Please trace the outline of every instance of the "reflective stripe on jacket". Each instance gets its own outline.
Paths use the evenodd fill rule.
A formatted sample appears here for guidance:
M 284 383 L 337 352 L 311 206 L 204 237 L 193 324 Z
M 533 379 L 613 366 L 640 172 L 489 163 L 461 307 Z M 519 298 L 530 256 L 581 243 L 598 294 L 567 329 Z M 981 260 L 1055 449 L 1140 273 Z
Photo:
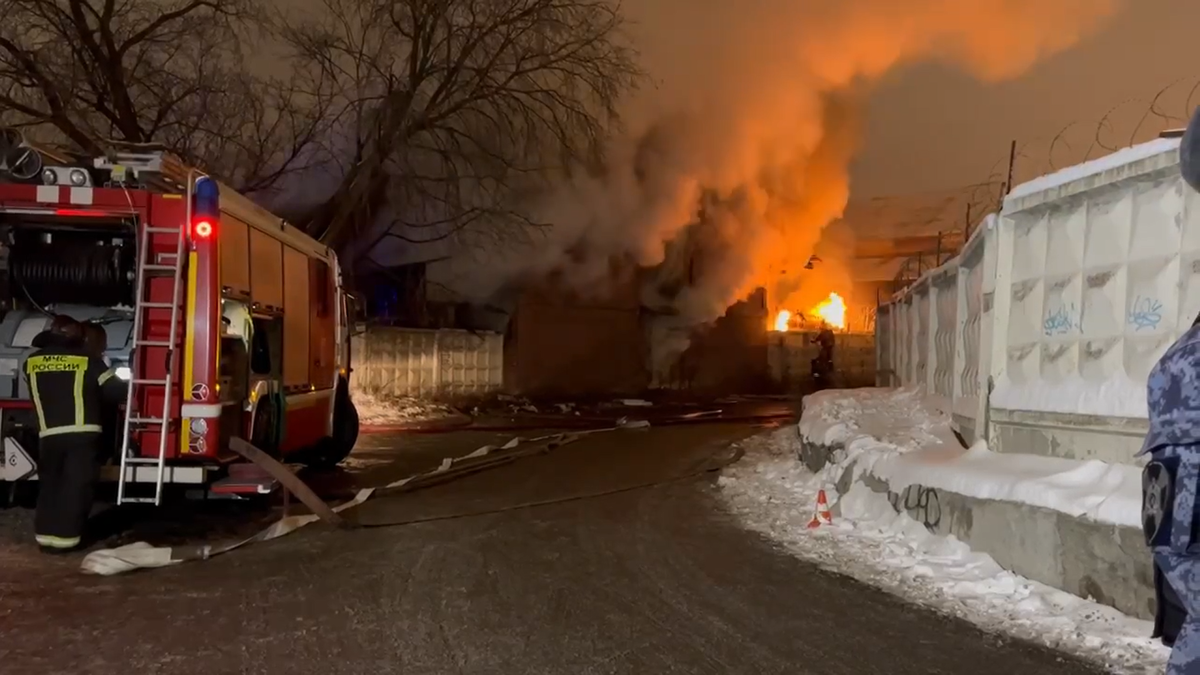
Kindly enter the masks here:
M 69 433 L 97 433 L 102 431 L 103 404 L 106 398 L 117 398 L 125 385 L 115 377 L 115 371 L 105 368 L 101 359 L 88 355 L 83 343 L 55 336 L 25 360 L 24 370 L 29 383 L 30 395 L 36 409 L 40 437 Z

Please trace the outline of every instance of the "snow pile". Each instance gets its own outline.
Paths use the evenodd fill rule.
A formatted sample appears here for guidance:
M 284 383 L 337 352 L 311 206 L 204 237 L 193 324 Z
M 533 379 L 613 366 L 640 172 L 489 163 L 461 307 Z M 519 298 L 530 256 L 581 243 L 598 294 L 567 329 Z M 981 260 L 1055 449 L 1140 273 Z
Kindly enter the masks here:
M 526 413 L 539 414 L 540 410 L 527 398 L 514 396 L 506 394 L 498 394 L 495 399 L 494 403 L 511 414 L 517 414 Z M 489 407 L 485 401 L 482 406 L 473 407 L 472 414 L 478 416 L 485 412 L 484 408 Z M 567 413 L 569 410 L 560 408 L 563 413 Z
M 1016 502 L 1044 508 L 1113 525 L 1141 528 L 1141 469 L 1135 466 L 1112 464 L 1094 460 L 1085 461 L 1029 455 L 992 452 L 981 442 L 954 459 L 935 457 L 925 452 L 882 460 L 872 465 L 872 472 L 886 480 L 894 491 L 900 491 L 911 485 L 923 485 L 971 497 Z
M 805 526 L 811 518 L 818 488 L 831 489 L 822 478 L 809 473 L 794 459 L 799 443 L 790 427 L 750 440 L 744 446 L 748 453 L 742 461 L 726 470 L 718 482 L 723 500 L 747 527 L 780 542 L 796 555 L 829 569 L 886 589 L 906 599 L 973 622 L 987 630 L 1037 642 L 1099 660 L 1125 673 L 1162 673 L 1169 651 L 1150 637 L 1153 626 L 1107 607 L 1026 579 L 1003 569 L 988 555 L 971 551 L 967 545 L 953 537 L 935 536 L 905 514 L 897 514 L 885 497 L 858 483 L 839 499 L 840 513 L 832 525 L 809 531 Z
M 799 430 L 804 439 L 827 446 L 843 446 L 826 470 L 833 481 L 852 465 L 855 479 L 867 472 L 887 482 L 894 493 L 916 484 L 970 497 L 1018 502 L 1115 525 L 1140 528 L 1141 476 L 1138 466 L 1021 454 L 991 452 L 983 442 L 965 451 L 952 433 L 947 416 L 926 405 L 920 389 L 862 389 L 819 392 L 806 398 Z
M 452 408 L 432 402 L 409 397 L 383 397 L 364 392 L 354 392 L 353 401 L 358 412 L 361 424 L 369 425 L 399 424 L 446 417 L 454 413 Z
M 897 448 L 914 448 L 947 443 L 958 445 L 950 429 L 948 418 L 940 411 L 925 405 L 923 392 L 920 388 L 899 389 L 866 388 L 845 390 L 827 390 L 804 397 L 802 418 L 799 424 L 801 436 L 821 445 L 848 444 L 856 439 L 868 437 Z
M 641 399 L 622 399 L 618 402 L 625 407 L 649 407 L 654 405 L 651 402 Z
M 1021 410 L 1145 419 L 1148 415 L 1146 384 L 1135 382 L 1122 372 L 1101 383 L 1090 383 L 1077 376 L 1058 382 L 1039 382 L 1016 384 L 1004 376 L 998 380 L 990 398 L 993 407 L 1010 410 Z

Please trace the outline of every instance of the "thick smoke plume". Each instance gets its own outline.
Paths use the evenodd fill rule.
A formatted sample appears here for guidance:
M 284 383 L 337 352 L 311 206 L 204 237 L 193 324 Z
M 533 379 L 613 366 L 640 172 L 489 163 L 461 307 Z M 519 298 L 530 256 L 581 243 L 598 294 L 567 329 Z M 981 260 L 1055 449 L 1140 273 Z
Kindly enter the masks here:
M 541 218 L 555 227 L 514 255 L 488 248 L 489 264 L 472 266 L 473 286 L 486 293 L 517 274 L 558 270 L 581 289 L 598 289 L 609 275 L 614 258 L 661 268 L 652 292 L 694 324 L 714 319 L 757 287 L 766 287 L 775 304 L 792 301 L 802 305 L 821 296 L 803 269 L 825 226 L 842 214 L 850 194 L 848 167 L 858 147 L 862 104 L 873 82 L 895 67 L 938 59 L 990 80 L 1016 76 L 1042 58 L 1068 48 L 1115 11 L 1118 0 L 627 0 L 624 6 L 636 23 L 634 36 L 656 84 L 630 105 L 628 134 L 614 145 L 606 170 L 566 186 L 538 209 Z M 680 266 L 670 259 L 680 251 L 693 251 L 702 263 L 679 284 Z

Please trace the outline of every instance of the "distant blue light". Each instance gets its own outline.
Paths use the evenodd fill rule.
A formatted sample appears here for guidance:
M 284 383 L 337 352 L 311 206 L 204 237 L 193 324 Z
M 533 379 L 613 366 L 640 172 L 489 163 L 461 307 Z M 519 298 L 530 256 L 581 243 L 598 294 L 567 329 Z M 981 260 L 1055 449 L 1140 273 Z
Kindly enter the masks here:
M 384 282 L 377 285 L 373 288 L 374 306 L 374 314 L 378 317 L 385 317 L 392 316 L 399 308 L 401 295 L 397 286 L 393 283 L 388 282 Z

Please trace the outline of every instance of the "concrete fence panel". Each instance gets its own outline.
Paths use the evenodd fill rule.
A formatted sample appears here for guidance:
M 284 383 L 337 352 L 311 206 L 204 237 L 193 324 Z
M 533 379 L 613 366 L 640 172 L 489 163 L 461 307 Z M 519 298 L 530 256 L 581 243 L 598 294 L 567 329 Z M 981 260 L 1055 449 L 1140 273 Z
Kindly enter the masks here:
M 879 316 L 890 316 L 893 333 L 877 322 L 876 340 L 897 359 L 889 378 L 879 377 L 882 386 L 922 386 L 934 404 L 952 417 L 954 428 L 969 441 L 974 440 L 985 413 L 981 393 L 985 388 L 985 354 L 989 345 L 983 329 L 989 318 L 985 309 L 984 290 L 988 260 L 988 243 L 994 218 L 988 218 L 973 234 L 958 256 L 929 271 L 919 280 L 879 308 Z
M 955 384 L 959 374 L 957 370 L 958 358 L 957 347 L 962 332 L 959 328 L 959 266 L 956 260 L 941 267 L 931 276 L 932 314 L 931 382 L 931 390 L 941 407 L 948 412 L 955 395 Z
M 936 401 L 947 401 L 955 427 L 968 441 L 985 437 L 994 450 L 1131 462 L 1146 428 L 1145 383 L 1150 369 L 1170 344 L 1194 322 L 1200 309 L 1200 198 L 1179 177 L 1178 140 L 1160 139 L 1017 186 L 1006 198 L 1001 213 L 986 218 L 955 259 L 930 272 L 879 309 L 880 316 L 891 316 L 891 333 L 877 322 L 877 348 L 895 356 L 893 376 L 880 383 L 924 387 Z
M 927 276 L 915 284 L 912 304 L 910 310 L 913 314 L 914 335 L 912 344 L 913 374 L 913 382 L 927 387 L 931 385 L 933 333 L 932 329 L 935 317 L 931 313 L 933 306 L 931 299 L 932 290 L 930 277 Z
M 892 321 L 894 317 L 894 308 L 890 305 L 885 305 L 878 308 L 875 325 L 876 375 L 876 386 L 889 387 L 896 379 L 894 370 L 895 366 L 893 358 L 893 346 L 895 342 L 895 335 Z
M 426 330 L 386 327 L 369 327 L 352 339 L 352 363 L 354 370 L 351 380 L 353 390 L 383 396 L 442 397 L 479 395 L 499 390 L 503 383 L 503 336 L 495 333 L 475 333 L 459 330 Z

